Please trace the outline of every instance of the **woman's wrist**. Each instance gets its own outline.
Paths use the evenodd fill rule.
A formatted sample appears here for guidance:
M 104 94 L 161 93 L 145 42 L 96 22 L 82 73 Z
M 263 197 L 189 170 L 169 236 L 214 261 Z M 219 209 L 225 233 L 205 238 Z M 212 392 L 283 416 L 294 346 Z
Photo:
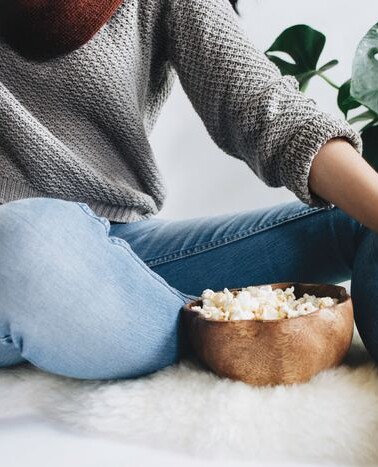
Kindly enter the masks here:
M 334 138 L 323 145 L 312 161 L 308 182 L 311 191 L 322 198 L 331 202 L 364 225 L 378 232 L 378 174 L 347 140 L 342 138 Z

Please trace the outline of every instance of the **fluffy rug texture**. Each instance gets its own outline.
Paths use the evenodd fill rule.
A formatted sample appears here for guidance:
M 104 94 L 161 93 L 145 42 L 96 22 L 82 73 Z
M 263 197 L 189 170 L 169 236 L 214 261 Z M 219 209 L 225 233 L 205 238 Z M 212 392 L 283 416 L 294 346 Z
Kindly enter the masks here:
M 370 359 L 355 330 L 353 344 L 345 361 L 340 367 L 320 373 L 308 383 L 300 385 L 257 388 L 243 383 L 219 378 L 191 361 L 184 361 L 152 375 L 134 380 L 100 381 L 84 381 L 47 374 L 30 365 L 22 365 L 0 370 L 0 418 L 11 418 L 32 413 L 37 413 L 68 424 L 76 429 L 106 434 L 118 440 L 187 453 L 204 458 L 292 462 L 337 463 L 357 465 L 378 464 L 378 368 Z

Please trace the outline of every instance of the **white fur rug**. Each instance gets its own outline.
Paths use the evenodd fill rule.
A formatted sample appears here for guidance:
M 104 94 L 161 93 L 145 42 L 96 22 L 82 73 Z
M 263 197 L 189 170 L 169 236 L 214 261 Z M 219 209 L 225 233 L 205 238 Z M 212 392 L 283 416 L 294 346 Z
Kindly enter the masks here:
M 107 381 L 83 381 L 47 374 L 28 364 L 0 370 L 0 418 L 15 417 L 36 412 L 55 420 L 60 420 L 76 429 L 102 433 L 126 442 L 190 453 L 204 458 L 292 462 L 336 463 L 359 465 L 378 464 L 378 367 L 371 362 L 356 333 L 354 343 L 342 367 L 318 374 L 308 384 L 270 388 L 255 388 L 243 383 L 220 378 L 198 367 L 192 362 L 186 361 L 149 376 L 135 380 Z

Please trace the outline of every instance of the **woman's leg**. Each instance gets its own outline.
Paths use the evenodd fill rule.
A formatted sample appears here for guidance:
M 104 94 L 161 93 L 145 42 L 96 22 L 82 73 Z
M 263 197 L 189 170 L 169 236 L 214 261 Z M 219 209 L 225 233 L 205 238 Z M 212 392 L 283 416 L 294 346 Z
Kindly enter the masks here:
M 0 208 L 0 367 L 27 361 L 46 371 L 72 377 L 92 379 L 108 379 L 134 377 L 155 371 L 177 361 L 180 355 L 180 340 L 179 311 L 191 298 L 172 287 L 161 277 L 150 269 L 132 250 L 125 240 L 108 236 L 110 225 L 106 218 L 98 217 L 84 204 L 49 198 L 30 198 L 3 204 Z
M 295 281 L 315 283 L 338 283 L 351 279 L 351 291 L 357 327 L 364 342 L 371 355 L 378 361 L 378 290 L 376 286 L 378 279 L 378 234 L 371 231 L 337 207 L 330 210 L 322 208 L 311 208 L 298 200 L 266 208 L 242 211 L 237 213 L 180 220 L 154 219 L 148 224 L 144 221 L 126 226 L 114 225 L 112 229 L 114 235 L 126 238 L 132 248 L 149 267 L 167 280 L 169 284 L 187 294 L 200 295 L 205 287 L 215 290 L 285 281 Z
M 376 234 L 371 232 L 337 208 L 327 211 L 322 208 L 311 208 L 300 202 L 285 203 L 269 208 L 250 210 L 232 214 L 175 221 L 154 218 L 129 224 L 109 224 L 106 219 L 97 217 L 84 204 L 41 198 L 34 198 L 10 203 L 0 207 L 0 253 L 3 260 L 0 267 L 0 367 L 27 360 L 47 371 L 80 378 L 111 378 L 136 376 L 154 371 L 178 360 L 180 347 L 179 312 L 183 304 L 198 295 L 207 287 L 216 289 L 290 280 L 306 282 L 326 282 L 337 283 L 352 278 L 352 292 L 357 324 L 366 346 L 373 355 L 377 346 L 376 320 L 373 287 L 365 288 L 366 279 L 374 282 L 376 262 L 370 261 L 378 255 Z
M 355 321 L 360 335 L 363 341 L 365 346 L 374 359 L 378 364 L 378 262 L 378 233 L 369 229 L 364 226 L 355 258 L 351 281 L 351 294 L 354 306 Z
M 156 219 L 127 225 L 113 225 L 112 234 L 126 239 L 133 250 L 149 267 L 163 277 L 174 287 L 187 294 L 200 295 L 204 288 L 220 289 L 284 281 L 319 282 L 337 283 L 350 279 L 354 260 L 362 233 L 362 225 L 336 207 L 328 211 L 323 208 L 312 208 L 298 200 L 270 207 L 214 216 L 179 220 Z

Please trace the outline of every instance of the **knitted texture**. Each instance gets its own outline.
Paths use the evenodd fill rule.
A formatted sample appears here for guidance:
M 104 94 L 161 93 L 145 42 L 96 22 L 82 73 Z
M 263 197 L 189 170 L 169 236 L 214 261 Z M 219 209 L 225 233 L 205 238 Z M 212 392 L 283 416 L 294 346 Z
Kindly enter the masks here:
M 309 191 L 308 178 L 312 160 L 322 145 L 333 137 L 344 137 L 361 153 L 362 143 L 360 136 L 345 120 L 320 110 L 314 101 L 300 92 L 295 78 L 281 75 L 277 67 L 249 40 L 228 0 L 125 0 L 111 18 L 90 41 L 70 54 L 39 63 L 30 61 L 19 55 L 3 41 L 0 45 L 0 203 L 31 196 L 45 196 L 85 202 L 98 214 L 120 222 L 130 222 L 158 214 L 166 198 L 166 189 L 148 140 L 149 135 L 177 76 L 213 140 L 225 153 L 242 161 L 266 184 L 273 187 L 285 186 L 306 204 L 331 208 L 332 204 Z
M 0 2 L 0 30 L 2 37 L 26 57 L 36 59 L 44 59 L 72 51 L 86 43 L 104 25 L 121 3 L 123 0 L 13 0 Z

